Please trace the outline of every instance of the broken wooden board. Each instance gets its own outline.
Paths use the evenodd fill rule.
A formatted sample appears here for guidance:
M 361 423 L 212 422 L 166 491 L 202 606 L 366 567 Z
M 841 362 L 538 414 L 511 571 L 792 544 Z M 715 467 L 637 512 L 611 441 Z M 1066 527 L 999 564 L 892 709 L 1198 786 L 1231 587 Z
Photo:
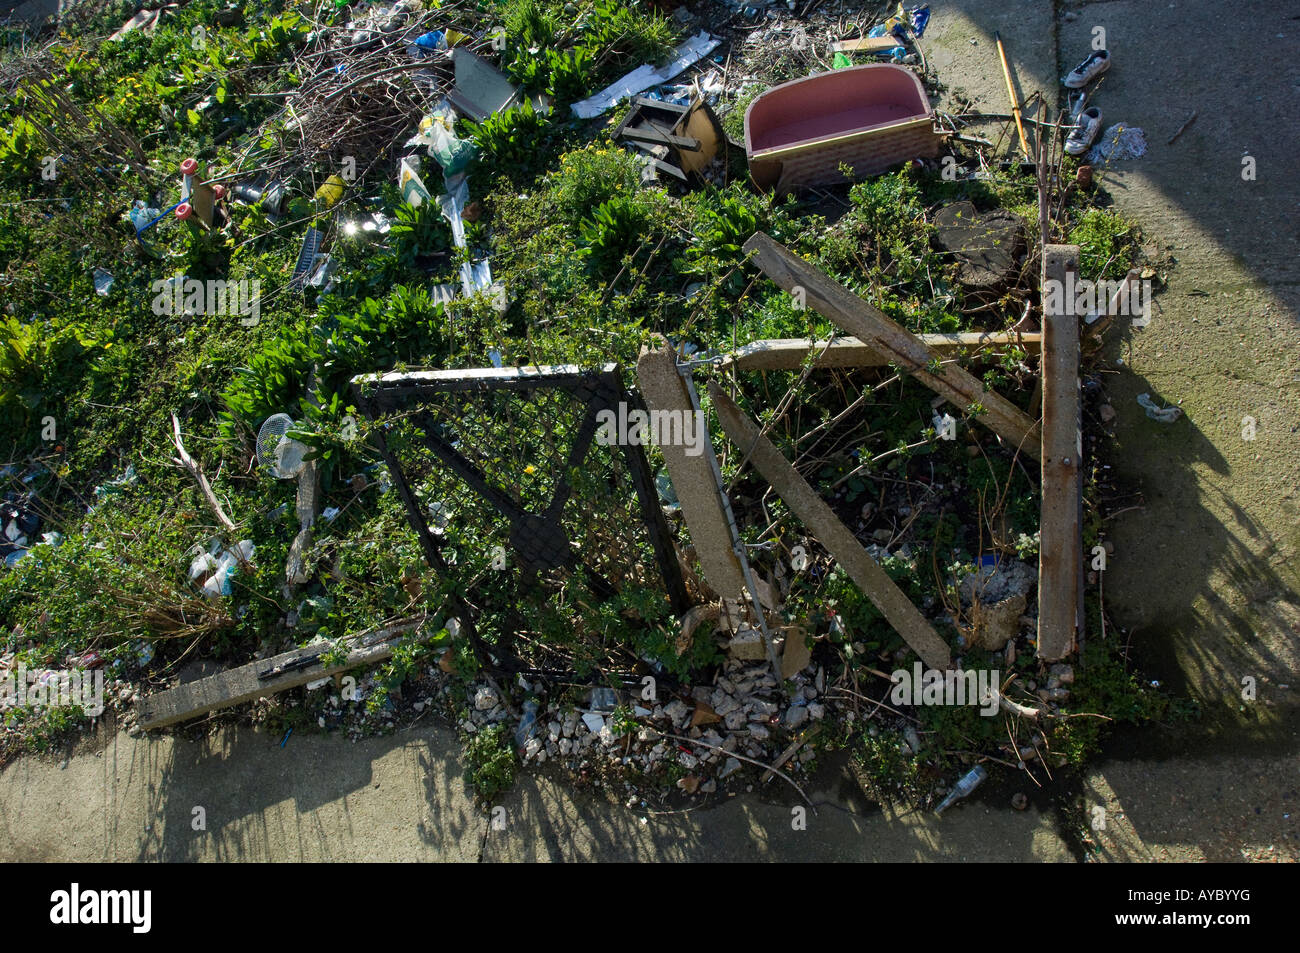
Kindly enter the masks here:
M 1035 459 L 1040 458 L 1040 426 L 1007 400 L 988 388 L 966 370 L 954 364 L 944 364 L 931 371 L 932 362 L 942 362 L 942 356 L 913 334 L 853 293 L 798 257 L 764 233 L 758 232 L 745 243 L 744 250 L 753 255 L 754 263 L 778 285 L 792 294 L 800 293 L 803 302 L 864 343 L 883 353 L 919 381 L 963 411 L 978 403 L 984 410 L 973 419 Z
M 1050 662 L 1064 658 L 1074 650 L 1083 627 L 1082 594 L 1081 488 L 1082 484 L 1079 384 L 1079 318 L 1069 301 L 1060 314 L 1047 308 L 1051 296 L 1044 293 L 1044 324 L 1042 350 L 1043 420 L 1041 471 L 1042 506 L 1040 524 L 1039 599 L 1037 656 Z M 1079 246 L 1048 245 L 1044 247 L 1042 273 L 1044 290 L 1053 282 L 1067 283 L 1069 273 L 1078 274 Z
M 876 52 L 885 52 L 907 44 L 899 37 L 892 35 L 879 37 L 869 37 L 831 42 L 830 49 L 831 53 Z
M 694 403 L 678 368 L 676 354 L 671 348 L 652 349 L 643 348 L 636 369 L 641 392 L 651 412 L 668 412 L 689 423 L 683 426 L 682 435 L 691 424 L 699 428 L 699 434 L 690 434 L 700 442 L 699 453 L 693 454 L 685 439 L 659 446 L 706 581 L 722 599 L 739 599 L 746 588 L 743 572 L 735 550 L 733 536 L 710 458 L 715 453 L 703 420 L 696 420 Z
M 421 623 L 417 621 L 372 633 L 369 643 L 352 650 L 341 664 L 325 666 L 318 658 L 330 645 L 313 645 L 254 662 L 144 697 L 139 703 L 138 722 L 143 730 L 164 727 L 214 711 L 272 695 L 352 668 L 384 661 L 391 657 L 398 635 L 419 628 Z
M 718 367 L 745 371 L 801 369 L 809 354 L 813 355 L 813 366 L 819 368 L 846 368 L 884 366 L 893 359 L 889 355 L 853 337 L 842 337 L 829 342 L 802 338 L 757 340 L 723 356 Z M 1041 338 L 1040 333 L 995 332 L 966 332 L 950 334 L 922 334 L 917 337 L 943 360 L 955 359 L 962 350 L 973 356 L 1001 354 L 1013 347 L 1019 348 L 1029 355 L 1038 355 Z
M 870 555 L 852 533 L 778 449 L 720 388 L 716 382 L 710 381 L 709 393 L 724 430 L 730 439 L 816 538 L 844 568 L 853 581 L 881 612 L 889 623 L 930 668 L 946 670 L 951 666 L 951 650 L 922 614 Z

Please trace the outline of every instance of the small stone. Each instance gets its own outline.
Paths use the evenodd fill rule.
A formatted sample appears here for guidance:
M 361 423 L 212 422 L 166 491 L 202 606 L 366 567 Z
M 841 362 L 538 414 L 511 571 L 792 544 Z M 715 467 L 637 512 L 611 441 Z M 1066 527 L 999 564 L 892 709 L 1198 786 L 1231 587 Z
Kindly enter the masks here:
M 729 656 L 739 659 L 761 659 L 766 657 L 766 648 L 761 633 L 753 629 L 744 629 L 736 634 L 727 645 L 727 652 Z
M 755 723 L 749 726 L 750 737 L 758 741 L 762 741 L 767 740 L 770 736 L 770 730 L 764 725 Z
M 498 695 L 488 686 L 482 686 L 475 692 L 475 708 L 477 711 L 486 712 L 496 707 L 499 703 Z
M 724 779 L 739 770 L 742 765 L 738 759 L 734 758 L 728 758 L 722 768 L 718 775 L 719 779 Z
M 1117 413 L 1113 406 L 1108 404 L 1102 404 L 1099 408 L 1099 415 L 1103 423 L 1110 423 L 1116 418 Z
M 810 713 L 807 707 L 803 706 L 793 706 L 786 711 L 784 718 L 785 723 L 788 728 L 795 729 L 800 727 L 808 721 Z
M 825 715 L 825 706 L 820 703 L 813 703 L 808 706 L 808 715 L 814 720 L 821 720 Z
M 1018 811 L 1023 811 L 1027 809 L 1029 801 L 1028 796 L 1021 792 L 1016 792 L 1011 799 L 1011 804 L 1014 809 Z

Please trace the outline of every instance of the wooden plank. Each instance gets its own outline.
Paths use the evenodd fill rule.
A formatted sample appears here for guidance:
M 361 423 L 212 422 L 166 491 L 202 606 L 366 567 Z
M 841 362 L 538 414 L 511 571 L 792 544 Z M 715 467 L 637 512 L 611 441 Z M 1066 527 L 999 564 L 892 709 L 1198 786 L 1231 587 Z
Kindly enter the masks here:
M 882 52 L 906 45 L 905 41 L 893 35 L 879 37 L 868 37 L 832 42 L 830 48 L 831 53 L 840 52 L 846 53 L 859 52 Z
M 1043 427 L 1041 469 L 1042 506 L 1040 523 L 1039 600 L 1037 656 L 1053 662 L 1072 653 L 1084 627 L 1081 606 L 1082 591 L 1081 490 L 1082 483 L 1079 384 L 1079 318 L 1069 301 L 1060 314 L 1048 310 L 1048 282 L 1067 283 L 1069 273 L 1078 274 L 1079 246 L 1046 245 L 1043 252 L 1044 324 L 1042 351 Z
M 770 370 L 799 370 L 810 353 L 814 355 L 814 366 L 820 368 L 844 368 L 882 366 L 892 360 L 888 355 L 853 337 L 841 337 L 830 342 L 801 338 L 756 340 L 725 355 L 719 364 L 722 369 L 733 367 L 743 371 Z M 951 359 L 964 349 L 974 354 L 990 356 L 1002 353 L 1012 347 L 1019 347 L 1029 355 L 1039 354 L 1041 334 L 1034 332 L 965 332 L 950 334 L 922 334 L 918 336 L 930 349 L 945 359 Z
M 942 356 L 924 341 L 760 231 L 746 242 L 744 250 L 753 254 L 753 260 L 776 284 L 789 292 L 800 289 L 806 304 L 864 343 L 883 353 L 918 380 L 962 410 L 977 402 L 986 410 L 974 419 L 1034 459 L 1039 459 L 1041 435 L 1038 424 L 1003 397 L 985 387 L 981 381 L 956 364 L 945 364 L 931 372 L 931 362 L 942 361 Z
M 327 667 L 314 658 L 330 646 L 310 646 L 251 663 L 147 696 L 140 701 L 138 723 L 144 730 L 163 727 L 211 712 L 261 698 L 360 666 L 385 661 L 391 656 L 399 634 L 417 629 L 421 623 L 417 621 L 372 633 L 366 643 L 353 650 L 342 663 Z M 264 679 L 258 676 L 278 669 L 280 673 Z M 311 660 L 299 668 L 302 660 Z
M 721 599 L 739 600 L 746 588 L 743 572 L 735 550 L 729 521 L 724 509 L 711 458 L 715 452 L 703 420 L 695 421 L 694 404 L 676 364 L 676 353 L 667 347 L 655 350 L 643 348 L 637 366 L 637 376 L 643 397 L 650 410 L 679 415 L 684 422 L 682 436 L 687 436 L 686 426 L 699 427 L 699 433 L 690 433 L 702 446 L 691 448 L 686 440 L 659 446 L 705 578 Z
M 952 665 L 950 649 L 922 614 L 870 555 L 852 533 L 775 446 L 720 388 L 714 380 L 709 382 L 709 393 L 724 431 L 808 529 L 843 567 L 853 581 L 882 613 L 889 623 L 931 668 L 946 670 Z

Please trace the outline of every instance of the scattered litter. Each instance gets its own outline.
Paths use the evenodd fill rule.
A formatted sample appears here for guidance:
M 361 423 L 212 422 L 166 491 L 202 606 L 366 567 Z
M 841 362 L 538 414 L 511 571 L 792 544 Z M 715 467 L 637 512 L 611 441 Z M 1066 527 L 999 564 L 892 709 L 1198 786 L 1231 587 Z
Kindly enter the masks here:
M 159 209 L 148 206 L 146 202 L 137 199 L 132 205 L 131 209 L 125 214 L 136 230 L 137 236 L 157 222 L 164 214 Z
M 1140 127 L 1130 126 L 1120 123 L 1106 129 L 1094 147 L 1087 154 L 1087 161 L 1093 165 L 1114 160 L 1126 160 L 1144 157 L 1147 151 L 1147 144 L 1144 132 Z
M 891 36 L 887 37 L 881 35 L 833 42 L 830 47 L 831 53 L 844 54 L 858 52 L 874 53 L 889 52 L 897 46 L 897 39 Z M 838 56 L 834 62 L 840 62 Z M 851 59 L 845 61 L 851 65 Z
M 241 564 L 250 562 L 255 552 L 253 541 L 247 539 L 240 541 L 233 547 L 224 547 L 220 540 L 214 538 L 206 551 L 200 551 L 190 563 L 189 579 L 200 586 L 203 595 L 210 599 L 231 595 L 231 581 Z
M 969 796 L 987 777 L 987 770 L 981 765 L 977 765 L 956 783 L 951 791 L 935 810 L 936 816 L 940 814 L 958 800 Z
M 232 196 L 237 203 L 245 205 L 253 205 L 260 202 L 262 208 L 268 215 L 275 216 L 280 214 L 285 193 L 284 184 L 277 180 L 269 180 L 264 176 L 258 176 L 252 180 L 235 185 L 232 191 Z
M 629 111 L 613 132 L 614 137 L 624 139 L 646 154 L 657 168 L 685 181 L 691 176 L 704 181 L 708 167 L 714 162 L 722 144 L 726 142 L 725 133 L 716 115 L 703 99 L 696 99 L 688 106 L 641 97 L 633 97 Z
M 648 64 L 639 67 L 588 99 L 572 104 L 571 109 L 578 118 L 589 119 L 601 114 L 621 100 L 648 89 L 665 83 L 711 52 L 721 42 L 704 30 L 678 46 L 672 61 L 662 67 L 656 68 Z
M 104 269 L 96 266 L 93 273 L 93 281 L 96 292 L 101 296 L 107 296 L 114 282 L 114 276 Z
M 515 739 L 516 747 L 523 748 L 529 740 L 536 736 L 537 730 L 538 702 L 530 698 L 522 704 L 523 714 L 515 733 Z
M 912 8 L 909 14 L 910 25 L 912 34 L 918 38 L 922 38 L 928 25 L 930 18 L 930 9 L 928 4 Z
M 182 175 L 182 187 L 180 203 L 176 208 L 176 215 L 183 220 L 189 220 L 191 212 L 205 228 L 212 228 L 213 222 L 214 202 L 215 198 L 213 188 L 201 181 L 206 171 L 196 158 L 191 157 L 184 160 L 180 165 L 180 171 Z
M 453 243 L 459 250 L 467 247 L 463 221 L 463 211 L 469 200 L 467 181 L 464 174 L 445 178 L 444 183 L 449 190 L 438 198 L 440 209 L 451 225 Z M 477 262 L 466 262 L 461 266 L 460 273 L 464 294 L 468 296 L 492 290 L 493 284 L 489 262 L 485 259 Z
M 325 209 L 332 208 L 342 196 L 345 189 L 345 181 L 337 174 L 331 174 L 317 190 L 314 197 L 324 204 Z
M 297 476 L 305 466 L 305 457 L 309 449 L 305 444 L 287 436 L 295 425 L 295 421 L 286 414 L 280 413 L 268 417 L 259 428 L 255 449 L 258 462 L 273 476 L 279 479 L 291 479 Z
M 1137 396 L 1137 401 L 1145 410 L 1148 417 L 1163 423 L 1172 423 L 1176 421 L 1183 415 L 1183 411 L 1177 406 L 1160 407 L 1153 402 L 1148 392 Z
M 110 42 L 117 41 L 132 32 L 139 30 L 146 35 L 152 35 L 164 11 L 159 10 L 141 10 L 132 17 L 108 38 Z
M 29 552 L 28 544 L 30 539 L 40 527 L 40 518 L 33 508 L 33 499 L 31 494 L 23 494 L 9 493 L 0 505 L 0 555 L 8 566 L 12 567 Z M 47 538 L 52 535 L 58 534 L 46 534 Z
M 456 110 L 477 122 L 481 122 L 496 113 L 509 110 L 523 102 L 522 92 L 513 85 L 505 75 L 466 48 L 457 48 L 450 52 L 455 69 L 455 86 L 447 95 L 447 99 Z
M 455 113 L 447 102 L 443 101 L 428 115 L 421 120 L 416 135 L 406 142 L 407 146 L 425 146 L 428 153 L 441 167 L 446 177 L 462 172 L 477 152 L 477 145 L 471 141 L 458 138 L 454 133 Z M 418 181 L 418 175 L 413 169 L 411 175 Z M 420 202 L 428 196 L 420 196 Z M 419 202 L 410 202 L 418 206 Z
M 606 687 L 597 687 L 592 690 L 590 701 L 591 708 L 598 711 L 612 711 L 618 704 L 618 695 L 613 689 Z
M 104 482 L 94 488 L 93 493 L 97 500 L 101 500 L 106 497 L 120 493 L 127 486 L 136 484 L 139 480 L 133 465 L 129 463 L 122 476 Z
M 406 50 L 411 57 L 417 59 L 424 59 L 433 56 L 436 51 L 449 49 L 444 31 L 430 31 L 418 37 L 411 43 L 407 45 Z
M 327 507 L 322 511 L 321 516 L 328 522 L 332 522 L 339 514 L 341 512 L 339 508 L 335 507 Z
M 310 275 L 314 271 L 324 239 L 324 233 L 312 225 L 307 229 L 294 270 L 289 283 L 289 287 L 294 290 L 301 291 Z
M 325 254 L 316 256 L 311 275 L 306 284 L 316 288 L 323 294 L 328 293 L 333 286 L 332 277 L 336 264 L 329 254 Z
M 402 200 L 416 208 L 420 207 L 425 200 L 432 200 L 432 196 L 420 177 L 418 157 L 409 156 L 401 159 L 399 166 L 399 184 Z

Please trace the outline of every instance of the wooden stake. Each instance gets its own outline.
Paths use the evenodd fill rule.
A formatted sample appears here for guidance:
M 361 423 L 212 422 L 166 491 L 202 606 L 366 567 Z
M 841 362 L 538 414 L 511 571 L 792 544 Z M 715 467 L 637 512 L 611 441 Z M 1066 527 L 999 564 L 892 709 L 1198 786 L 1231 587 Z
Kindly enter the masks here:
M 848 575 L 881 612 L 889 623 L 932 669 L 946 670 L 951 666 L 951 654 L 948 646 L 916 607 L 870 555 L 852 533 L 775 446 L 721 389 L 714 380 L 709 382 L 709 393 L 723 428 L 731 440 L 797 516 L 844 568 Z
M 1022 149 L 1027 160 L 1033 161 L 1032 155 L 1023 125 L 1021 109 L 1014 87 L 1005 52 L 999 33 L 995 32 L 995 39 L 1007 87 L 1012 110 L 1012 114 L 1015 120 Z
M 1042 352 L 1043 403 L 1041 475 L 1042 505 L 1040 527 L 1038 658 L 1050 661 L 1062 659 L 1074 651 L 1083 629 L 1082 596 L 1081 486 L 1082 482 L 1079 386 L 1079 320 L 1070 302 L 1065 300 L 1062 314 L 1048 307 L 1055 296 L 1047 292 L 1052 283 L 1066 288 L 1069 274 L 1078 274 L 1079 246 L 1045 245 L 1042 269 L 1044 322 Z

